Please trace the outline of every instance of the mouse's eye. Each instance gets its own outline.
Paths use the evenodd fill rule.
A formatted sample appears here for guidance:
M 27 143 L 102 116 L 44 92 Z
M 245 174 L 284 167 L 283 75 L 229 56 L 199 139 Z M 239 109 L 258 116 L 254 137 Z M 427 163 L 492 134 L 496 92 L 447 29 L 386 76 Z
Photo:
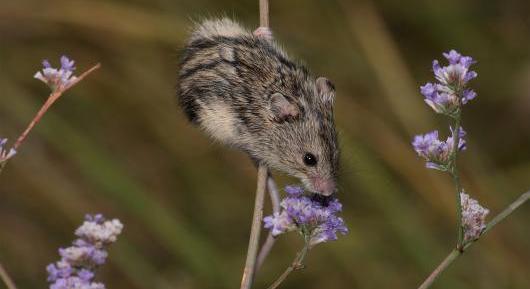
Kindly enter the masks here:
M 316 156 L 310 153 L 306 153 L 303 158 L 303 161 L 305 165 L 310 166 L 315 166 L 317 164 L 317 160 Z

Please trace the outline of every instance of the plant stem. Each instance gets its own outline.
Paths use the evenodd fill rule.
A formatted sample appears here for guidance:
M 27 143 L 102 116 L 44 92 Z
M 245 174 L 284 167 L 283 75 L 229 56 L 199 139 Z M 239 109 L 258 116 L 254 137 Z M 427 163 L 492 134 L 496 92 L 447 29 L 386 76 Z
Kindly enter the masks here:
M 302 269 L 303 267 L 303 261 L 309 250 L 309 242 L 306 242 L 306 244 L 303 249 L 299 252 L 291 264 L 279 277 L 272 285 L 267 288 L 270 289 L 275 289 L 286 279 L 289 274 L 296 270 Z
M 269 0 L 261 0 L 259 1 L 260 17 L 260 27 L 269 27 Z
M 88 75 L 92 72 L 100 67 L 99 63 L 94 66 L 80 75 L 77 79 L 68 86 L 63 88 L 58 89 L 52 92 L 44 104 L 37 113 L 27 127 L 23 132 L 17 139 L 13 147 L 16 151 L 20 145 L 21 145 L 35 125 L 40 121 L 43 116 L 48 110 L 63 93 L 78 83 L 82 80 Z
M 257 266 L 256 267 L 256 262 L 259 246 L 259 238 L 261 230 L 261 224 L 263 215 L 264 195 L 267 184 L 267 180 L 269 176 L 268 168 L 263 164 L 260 163 L 258 169 L 258 174 L 257 187 L 253 219 L 246 261 L 241 283 L 241 289 L 250 289 L 253 281 Z M 269 0 L 259 0 L 260 27 L 269 27 Z M 269 245 L 269 252 L 274 242 L 274 239 Z M 262 257 L 262 261 L 257 263 L 261 265 L 265 257 Z
M 457 165 L 457 158 L 459 147 L 458 147 L 460 142 L 459 131 L 460 129 L 461 115 L 459 111 L 455 118 L 454 127 L 452 132 L 453 142 L 453 149 L 451 159 L 451 173 L 455 186 L 456 201 L 457 215 L 457 239 L 456 248 L 461 251 L 463 248 L 463 235 L 462 218 L 461 193 L 462 189 L 458 170 Z
M 432 284 L 440 275 L 457 257 L 463 253 L 457 249 L 453 249 L 451 252 L 438 266 L 428 277 L 421 285 L 418 289 L 424 289 L 429 288 Z
M 101 67 L 100 63 L 98 63 L 92 67 L 77 77 L 78 78 L 67 86 L 59 88 L 53 91 L 48 97 L 46 101 L 33 118 L 29 124 L 26 128 L 17 139 L 12 148 L 18 151 L 18 149 L 27 137 L 31 131 L 49 109 L 60 97 L 64 92 L 74 86 L 95 70 Z M 0 163 L 0 175 L 4 168 L 9 160 L 5 160 L 4 162 Z
M 518 199 L 513 202 L 506 208 L 500 213 L 493 218 L 486 226 L 485 230 L 483 231 L 481 235 L 484 235 L 500 222 L 515 211 L 518 208 L 523 204 L 530 199 L 530 191 L 527 191 L 527 192 L 521 195 Z M 468 245 L 464 248 L 466 248 L 470 245 Z
M 241 283 L 241 289 L 250 289 L 253 281 L 256 261 L 259 245 L 259 240 L 261 229 L 261 224 L 263 213 L 263 208 L 266 184 L 268 173 L 268 168 L 263 164 L 259 164 L 258 171 L 257 185 L 255 203 L 250 237 L 246 261 Z
M 17 289 L 17 288 L 13 281 L 10 277 L 9 275 L 2 265 L 1 263 L 0 266 L 0 278 L 6 285 L 8 289 Z
M 430 287 L 433 283 L 448 267 L 448 266 L 460 256 L 461 256 L 464 251 L 471 246 L 475 242 L 471 241 L 464 245 L 461 249 L 455 248 L 451 252 L 417 289 L 425 289 Z M 513 202 L 506 208 L 502 212 L 497 215 L 487 224 L 486 229 L 482 232 L 481 237 L 512 213 L 523 204 L 530 199 L 530 191 L 525 192 L 518 199 Z
M 260 269 L 275 243 L 276 239 L 270 231 L 266 240 L 262 246 L 259 252 L 257 261 L 255 269 L 255 273 Z M 267 185 L 271 201 L 273 214 L 280 211 L 280 200 L 279 193 L 277 187 L 273 178 L 269 175 L 267 181 Z

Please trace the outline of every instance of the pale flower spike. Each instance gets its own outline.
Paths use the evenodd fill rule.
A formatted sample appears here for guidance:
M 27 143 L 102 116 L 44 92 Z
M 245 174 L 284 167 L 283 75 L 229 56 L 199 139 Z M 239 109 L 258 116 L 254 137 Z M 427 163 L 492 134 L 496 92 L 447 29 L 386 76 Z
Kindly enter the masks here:
M 481 206 L 479 203 L 464 192 L 461 193 L 462 220 L 462 224 L 464 232 L 464 242 L 466 243 L 477 240 L 486 228 L 486 217 L 489 213 L 488 209 Z
M 122 223 L 117 219 L 107 220 L 100 214 L 95 215 L 87 215 L 83 224 L 77 229 L 75 233 L 79 238 L 75 240 L 70 247 L 58 249 L 62 260 L 47 266 L 49 286 L 50 289 L 105 289 L 105 284 L 94 281 L 95 274 L 98 267 L 104 264 L 108 255 L 107 250 L 108 245 L 116 241 L 123 228 Z

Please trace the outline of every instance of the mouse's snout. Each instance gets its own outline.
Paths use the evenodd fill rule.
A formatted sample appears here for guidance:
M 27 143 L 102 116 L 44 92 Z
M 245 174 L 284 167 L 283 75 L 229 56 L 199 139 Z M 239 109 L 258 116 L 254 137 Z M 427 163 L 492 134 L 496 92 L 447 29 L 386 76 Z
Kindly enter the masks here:
M 334 180 L 332 179 L 322 178 L 316 177 L 311 179 L 311 183 L 314 190 L 315 191 L 325 196 L 329 196 L 333 194 L 336 190 L 336 185 Z

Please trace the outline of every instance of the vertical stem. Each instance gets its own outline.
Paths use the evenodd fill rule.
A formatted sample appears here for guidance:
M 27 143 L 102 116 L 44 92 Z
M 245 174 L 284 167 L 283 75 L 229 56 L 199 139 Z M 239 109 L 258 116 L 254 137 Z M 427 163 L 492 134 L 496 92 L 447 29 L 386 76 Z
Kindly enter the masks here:
M 280 210 L 280 197 L 278 189 L 276 184 L 274 180 L 270 174 L 267 181 L 267 183 L 268 189 L 272 205 L 272 211 L 275 212 L 279 212 Z
M 254 278 L 254 274 L 256 270 L 256 262 L 259 246 L 259 237 L 261 229 L 261 224 L 263 213 L 263 207 L 265 190 L 267 185 L 267 181 L 269 173 L 267 167 L 263 164 L 259 164 L 256 196 L 252 226 L 246 261 L 241 283 L 241 289 L 250 289 Z M 269 4 L 268 0 L 259 0 L 260 27 L 269 27 Z
M 260 18 L 260 27 L 269 27 L 269 0 L 259 0 Z
M 256 265 L 255 272 L 259 270 L 270 252 L 276 240 L 273 236 L 270 231 L 265 242 L 260 249 Z M 267 185 L 271 201 L 273 213 L 278 213 L 280 210 L 280 200 L 279 193 L 277 187 L 273 178 L 269 175 L 267 182 Z
M 2 265 L 1 263 L 0 266 L 0 278 L 6 285 L 8 289 L 17 289 L 17 288 L 7 272 Z
M 241 289 L 250 289 L 253 281 L 257 255 L 258 251 L 261 228 L 261 224 L 263 213 L 263 207 L 268 171 L 267 167 L 263 164 L 259 164 L 258 171 L 257 185 L 255 202 L 253 218 L 249 243 L 247 254 L 246 262 L 241 283 Z
M 458 250 L 463 250 L 463 238 L 462 215 L 461 198 L 460 194 L 462 190 L 459 174 L 457 166 L 457 162 L 458 148 L 460 140 L 459 134 L 461 118 L 460 111 L 455 118 L 454 127 L 452 132 L 453 142 L 453 150 L 451 158 L 451 173 L 455 186 L 456 201 L 457 215 L 457 244 L 456 246 Z

